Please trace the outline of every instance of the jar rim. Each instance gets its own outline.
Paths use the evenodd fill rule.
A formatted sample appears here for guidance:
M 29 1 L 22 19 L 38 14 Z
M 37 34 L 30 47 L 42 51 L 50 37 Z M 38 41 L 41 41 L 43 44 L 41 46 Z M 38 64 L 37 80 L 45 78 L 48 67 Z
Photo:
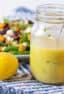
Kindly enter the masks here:
M 64 24 L 64 4 L 54 4 L 50 3 L 48 4 L 44 4 L 37 7 L 36 12 L 36 18 L 35 16 L 36 21 L 41 21 L 51 23 L 57 23 L 61 24 L 59 23 Z

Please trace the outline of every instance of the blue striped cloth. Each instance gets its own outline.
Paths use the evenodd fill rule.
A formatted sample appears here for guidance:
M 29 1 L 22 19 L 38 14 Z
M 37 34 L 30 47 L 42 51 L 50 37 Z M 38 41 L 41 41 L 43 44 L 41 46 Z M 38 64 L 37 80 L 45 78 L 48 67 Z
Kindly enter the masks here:
M 62 86 L 48 85 L 41 83 L 33 79 L 32 78 L 29 66 L 27 65 L 25 66 L 20 66 L 18 70 L 16 75 L 10 79 L 5 81 L 0 81 L 0 94 L 64 94 L 64 88 L 63 84 Z

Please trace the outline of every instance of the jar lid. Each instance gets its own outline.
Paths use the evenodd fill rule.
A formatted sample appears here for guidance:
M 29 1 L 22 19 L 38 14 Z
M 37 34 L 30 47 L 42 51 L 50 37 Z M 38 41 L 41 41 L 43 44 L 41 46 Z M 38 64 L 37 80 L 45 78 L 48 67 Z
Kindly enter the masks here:
M 64 4 L 43 4 L 45 5 L 41 5 L 37 7 L 36 14 L 36 21 L 39 21 L 53 24 L 64 24 Z

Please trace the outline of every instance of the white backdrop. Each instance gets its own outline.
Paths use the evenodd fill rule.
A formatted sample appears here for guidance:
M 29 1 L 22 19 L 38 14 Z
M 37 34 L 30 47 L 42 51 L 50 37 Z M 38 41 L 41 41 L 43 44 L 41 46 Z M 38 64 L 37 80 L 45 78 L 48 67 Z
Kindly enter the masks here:
M 52 2 L 56 2 L 59 3 L 57 2 L 64 3 L 64 0 L 0 0 L 0 17 L 4 15 L 7 15 L 12 9 L 17 7 L 18 6 L 25 6 L 33 9 L 36 8 L 37 5 L 44 3 Z

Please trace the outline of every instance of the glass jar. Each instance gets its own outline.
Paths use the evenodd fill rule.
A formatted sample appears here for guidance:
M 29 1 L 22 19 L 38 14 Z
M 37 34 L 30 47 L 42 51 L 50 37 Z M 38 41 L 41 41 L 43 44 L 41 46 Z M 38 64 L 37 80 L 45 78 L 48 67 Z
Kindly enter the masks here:
M 32 73 L 36 79 L 40 81 L 45 83 L 56 84 L 63 84 L 64 82 L 64 5 L 58 4 L 44 4 L 46 5 L 42 5 L 37 8 L 36 12 L 36 16 L 35 19 L 36 17 L 35 23 L 32 30 L 31 39 L 31 43 L 30 47 L 31 45 L 30 56 L 30 65 Z

